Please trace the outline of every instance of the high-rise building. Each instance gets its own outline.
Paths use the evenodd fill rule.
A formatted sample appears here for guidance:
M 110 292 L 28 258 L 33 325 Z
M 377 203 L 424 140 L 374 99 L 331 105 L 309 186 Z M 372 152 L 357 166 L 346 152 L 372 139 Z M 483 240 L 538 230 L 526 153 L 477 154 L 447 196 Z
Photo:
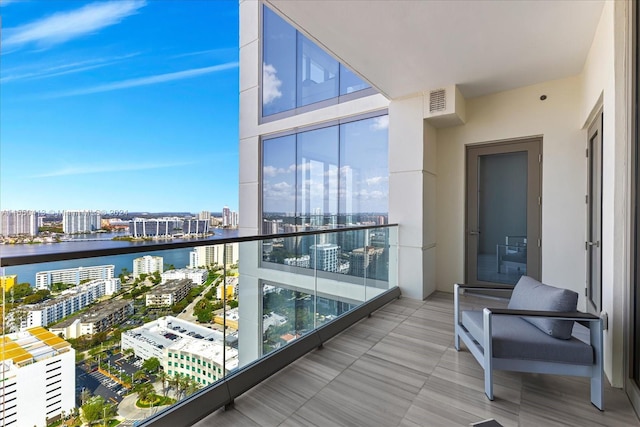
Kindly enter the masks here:
M 209 267 L 217 264 L 219 266 L 237 264 L 239 259 L 239 243 L 227 243 L 229 244 L 220 245 L 202 246 L 194 248 L 189 255 L 189 268 Z
M 182 226 L 182 231 L 184 235 L 203 235 L 209 232 L 209 221 L 200 219 L 184 219 Z
M 156 272 L 162 273 L 164 270 L 163 257 L 146 255 L 142 257 L 136 258 L 133 261 L 133 275 L 136 279 L 142 274 L 152 274 Z
M 339 264 L 338 257 L 340 249 L 337 245 L 329 243 L 323 243 L 310 246 L 309 250 L 310 252 L 310 267 L 316 269 L 331 272 L 339 272 Z
M 0 426 L 40 426 L 48 424 L 46 420 L 53 420 L 61 416 L 62 412 L 70 413 L 75 406 L 75 351 L 70 344 L 52 333 L 40 327 L 35 327 L 27 330 L 2 336 L 3 346 L 0 356 L 0 375 L 2 382 L 0 389 Z
M 63 211 L 63 232 L 67 234 L 84 233 L 95 231 L 101 228 L 101 216 L 99 212 L 87 210 L 83 210 L 79 211 Z
M 222 212 L 222 223 L 223 227 L 227 227 L 231 225 L 231 212 L 228 206 L 224 206 Z
M 171 218 L 153 219 L 135 218 L 129 222 L 129 231 L 132 237 L 137 238 L 161 238 L 172 237 L 174 229 L 176 225 L 176 220 Z
M 27 235 L 34 236 L 38 234 L 39 221 L 40 217 L 37 211 L 30 210 L 4 210 L 0 212 L 0 235 L 5 236 Z
M 99 266 L 79 267 L 75 268 L 43 271 L 36 273 L 36 289 L 51 289 L 51 285 L 55 283 L 60 283 L 77 285 L 86 280 L 92 280 L 99 279 L 103 280 L 114 279 L 115 265 L 101 265 Z
M 201 220 L 203 220 L 210 221 L 211 217 L 211 212 L 209 211 L 201 211 L 198 215 L 198 219 Z

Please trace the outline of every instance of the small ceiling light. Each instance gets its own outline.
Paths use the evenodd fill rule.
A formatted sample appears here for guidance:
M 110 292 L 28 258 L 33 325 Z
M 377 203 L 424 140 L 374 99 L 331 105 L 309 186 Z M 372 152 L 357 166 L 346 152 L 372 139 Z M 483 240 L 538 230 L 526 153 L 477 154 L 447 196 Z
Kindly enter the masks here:
M 541 101 L 543 101 L 547 99 L 547 96 L 545 95 L 541 95 L 540 98 Z

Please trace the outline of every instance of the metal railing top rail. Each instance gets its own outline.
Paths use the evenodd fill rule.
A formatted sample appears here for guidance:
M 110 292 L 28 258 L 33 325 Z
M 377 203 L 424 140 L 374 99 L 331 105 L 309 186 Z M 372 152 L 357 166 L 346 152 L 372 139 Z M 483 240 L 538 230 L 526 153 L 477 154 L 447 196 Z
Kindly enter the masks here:
M 231 243 L 238 243 L 312 235 L 330 234 L 343 232 L 395 227 L 399 224 L 384 224 L 382 225 L 358 226 L 347 226 L 328 229 L 323 229 L 295 232 L 272 234 L 267 234 L 227 238 L 217 238 L 201 239 L 190 241 L 138 245 L 77 251 L 64 251 L 51 253 L 10 256 L 0 256 L 0 267 L 9 267 L 22 265 L 90 258 L 137 253 L 155 252 L 166 250 L 190 248 Z

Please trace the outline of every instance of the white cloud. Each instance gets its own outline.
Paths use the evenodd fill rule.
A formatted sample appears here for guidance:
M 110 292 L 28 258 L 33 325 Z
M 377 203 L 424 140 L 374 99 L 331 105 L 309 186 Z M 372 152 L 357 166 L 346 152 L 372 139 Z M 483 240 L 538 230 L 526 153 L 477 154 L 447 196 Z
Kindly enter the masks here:
M 109 172 L 112 173 L 117 172 L 136 171 L 165 168 L 170 168 L 193 165 L 196 162 L 177 162 L 173 163 L 158 163 L 136 164 L 97 165 L 87 165 L 75 167 L 64 168 L 31 176 L 31 178 L 40 178 L 79 175 Z
M 84 95 L 111 91 L 156 84 L 196 77 L 238 67 L 238 62 L 232 62 L 208 67 L 206 67 L 186 70 L 182 71 L 120 81 L 92 87 L 64 92 L 45 95 L 45 98 L 55 98 Z
M 263 103 L 268 104 L 282 96 L 282 94 L 279 89 L 283 82 L 277 78 L 277 71 L 273 65 L 267 64 L 263 64 Z
M 14 3 L 17 1 L 15 0 L 0 0 L 0 7 L 3 7 L 9 5 L 10 3 Z
M 22 71 L 10 70 L 4 71 L 5 76 L 0 79 L 0 83 L 7 83 L 12 81 L 25 80 L 30 80 L 48 78 L 91 70 L 115 64 L 123 59 L 131 58 L 138 55 L 138 53 L 131 54 L 108 58 L 98 58 L 82 61 L 51 66 L 44 68 L 40 67 L 37 71 Z
M 374 177 L 366 179 L 367 186 L 368 185 L 377 185 L 388 181 L 388 177 L 377 176 L 379 177 Z
M 95 2 L 78 9 L 66 12 L 60 12 L 34 22 L 5 30 L 6 37 L 3 41 L 3 48 L 13 48 L 34 42 L 41 47 L 48 47 L 93 33 L 103 28 L 119 23 L 125 18 L 136 13 L 146 5 L 146 0 L 119 0 L 106 2 Z
M 370 126 L 371 129 L 375 131 L 388 129 L 389 121 L 389 115 L 384 115 L 386 116 L 382 116 L 374 118 Z
M 272 188 L 273 188 L 278 191 L 289 191 L 292 187 L 291 185 L 285 182 L 281 182 L 279 183 L 273 184 Z

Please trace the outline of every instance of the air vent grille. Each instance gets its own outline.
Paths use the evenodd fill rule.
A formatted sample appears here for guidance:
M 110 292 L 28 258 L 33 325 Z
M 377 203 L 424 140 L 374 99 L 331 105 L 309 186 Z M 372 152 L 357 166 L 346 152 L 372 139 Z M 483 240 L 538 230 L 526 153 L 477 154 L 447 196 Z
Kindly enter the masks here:
M 446 110 L 446 89 L 439 89 L 437 90 L 430 91 L 429 100 L 429 113 L 444 111 Z

